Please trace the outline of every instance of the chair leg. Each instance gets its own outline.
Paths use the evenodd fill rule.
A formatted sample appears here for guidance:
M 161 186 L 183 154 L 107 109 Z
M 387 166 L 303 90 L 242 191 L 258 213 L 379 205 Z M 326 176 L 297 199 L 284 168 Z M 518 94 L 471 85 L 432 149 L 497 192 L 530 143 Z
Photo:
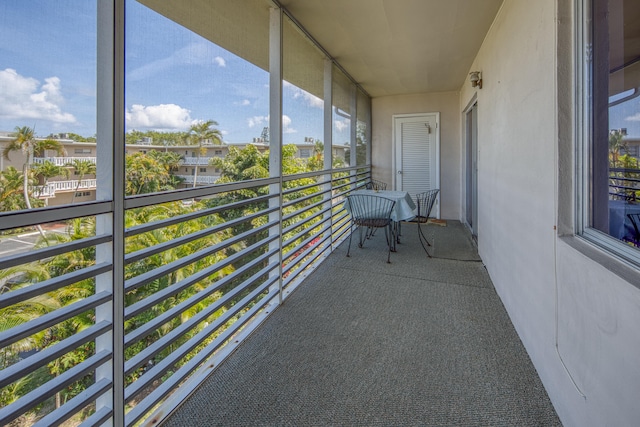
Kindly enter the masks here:
M 386 227 L 385 228 L 385 236 L 387 237 L 388 249 L 388 256 L 387 263 L 391 263 L 390 262 L 391 247 L 395 238 L 393 234 L 393 227 L 391 223 Z
M 431 246 L 425 236 L 420 226 L 420 222 L 418 222 L 419 238 L 420 242 L 422 246 L 429 258 L 433 257 L 429 254 L 429 253 L 427 248 L 423 242 L 423 240 L 428 244 L 426 245 Z
M 346 256 L 349 257 L 350 257 L 350 252 L 351 240 L 353 233 L 353 221 L 350 226 L 350 231 L 349 240 L 348 251 Z
M 359 248 L 362 248 L 368 232 L 368 228 L 367 231 L 365 232 L 365 236 L 363 239 L 363 235 L 362 230 L 363 226 L 361 225 L 358 226 L 359 232 L 359 245 L 358 243 Z

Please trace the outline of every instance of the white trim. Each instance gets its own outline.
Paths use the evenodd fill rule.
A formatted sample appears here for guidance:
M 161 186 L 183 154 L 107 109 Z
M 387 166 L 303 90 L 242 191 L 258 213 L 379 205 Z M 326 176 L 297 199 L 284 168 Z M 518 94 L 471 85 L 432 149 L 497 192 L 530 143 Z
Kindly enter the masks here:
M 396 124 L 398 120 L 405 119 L 427 119 L 435 116 L 436 129 L 435 130 L 435 184 L 435 188 L 441 189 L 440 172 L 440 112 L 432 112 L 430 113 L 422 113 L 396 114 L 392 115 L 392 132 L 393 138 L 392 147 L 392 182 L 391 184 L 393 189 L 399 190 L 397 177 L 398 173 L 397 167 L 398 165 L 398 160 L 401 156 L 401 146 L 396 135 L 398 130 Z M 440 203 L 442 191 L 440 191 L 433 210 L 433 214 L 436 218 L 440 218 Z

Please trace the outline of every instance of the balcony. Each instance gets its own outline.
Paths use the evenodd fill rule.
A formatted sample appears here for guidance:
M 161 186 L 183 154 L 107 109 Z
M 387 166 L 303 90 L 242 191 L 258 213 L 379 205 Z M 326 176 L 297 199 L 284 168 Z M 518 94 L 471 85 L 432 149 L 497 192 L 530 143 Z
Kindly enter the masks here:
M 87 161 L 91 162 L 95 164 L 96 162 L 96 156 L 92 157 L 37 157 L 33 158 L 33 163 L 38 164 L 44 163 L 44 162 L 48 161 L 52 163 L 57 166 L 71 166 L 75 160 L 82 161 Z
M 67 192 L 81 190 L 96 190 L 97 179 L 84 179 L 80 181 L 76 180 L 52 181 L 42 186 L 36 186 L 34 189 L 34 193 L 40 198 L 48 198 L 55 197 L 56 192 Z
M 96 225 L 108 220 L 110 204 L 87 208 L 51 211 L 51 222 L 74 215 L 82 220 L 69 229 L 69 238 L 2 259 L 4 268 L 35 266 L 38 259 L 56 266 L 56 274 L 1 293 L 0 304 L 19 314 L 36 301 L 51 301 L 44 314 L 21 320 L 0 334 L 5 352 L 0 386 L 27 384 L 33 389 L 0 411 L 0 423 L 27 423 L 24 413 L 36 413 L 42 424 L 55 424 L 70 418 L 90 426 L 119 415 L 97 397 L 110 387 L 122 391 L 123 425 L 152 424 L 185 401 L 168 425 L 193 425 L 197 420 L 186 420 L 200 401 L 210 401 L 208 408 L 225 408 L 204 424 L 304 424 L 305 418 L 349 424 L 360 419 L 412 422 L 428 419 L 458 423 L 484 419 L 489 424 L 503 420 L 512 425 L 559 424 L 551 406 L 468 235 L 460 223 L 453 221 L 447 227 L 427 226 L 435 257 L 429 260 L 417 242 L 415 224 L 404 224 L 401 245 L 388 266 L 382 232 L 346 259 L 344 242 L 349 232 L 349 217 L 343 206 L 344 196 L 370 178 L 369 167 L 307 173 L 282 177 L 282 189 L 274 192 L 280 177 L 131 197 L 126 200 L 125 252 L 112 258 L 112 245 L 120 236 Z M 6 215 L 2 228 L 33 226 L 29 214 Z M 273 412 L 259 408 L 283 397 L 290 410 Z M 115 348 L 100 338 L 106 334 L 122 334 Z M 45 373 L 58 361 L 66 367 L 50 378 Z M 200 387 L 203 380 L 232 352 L 233 356 Z M 112 381 L 109 363 L 123 363 Z M 256 411 L 241 409 L 252 400 Z M 70 293 L 75 297 L 55 300 Z
M 215 157 L 199 157 L 201 158 L 193 157 L 184 157 L 181 163 L 186 166 L 210 166 L 209 164 L 210 160 L 214 158 Z
M 465 228 L 458 221 L 449 221 L 446 226 L 427 225 L 427 234 L 432 244 L 433 258 L 428 259 L 418 241 L 416 224 L 403 224 L 401 243 L 387 265 L 384 234 L 374 236 L 362 249 L 352 247 L 350 259 L 346 257 L 346 242 L 339 246 L 229 358 L 220 364 L 216 363 L 212 373 L 194 393 L 182 401 L 186 391 L 173 400 L 180 405 L 162 425 L 166 427 L 197 425 L 480 425 L 555 426 L 561 425 L 532 364 L 518 337 Z
M 220 177 L 217 175 L 212 176 L 208 175 L 198 175 L 197 180 L 197 185 L 210 185 L 215 184 Z M 183 183 L 186 184 L 193 184 L 194 180 L 194 175 L 175 175 L 184 180 Z

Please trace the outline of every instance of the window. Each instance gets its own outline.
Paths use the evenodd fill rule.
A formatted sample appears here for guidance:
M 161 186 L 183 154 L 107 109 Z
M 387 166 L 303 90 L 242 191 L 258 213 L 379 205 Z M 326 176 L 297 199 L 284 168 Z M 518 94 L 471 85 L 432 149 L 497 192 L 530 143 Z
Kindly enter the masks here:
M 91 149 L 87 148 L 83 148 L 81 149 L 74 149 L 74 153 L 77 154 L 91 154 Z
M 215 150 L 214 153 L 215 155 L 220 156 L 222 155 L 222 150 Z
M 205 168 L 199 168 L 199 172 L 205 172 L 208 170 Z
M 299 150 L 299 154 L 301 158 L 307 158 L 311 157 L 311 150 L 307 148 L 302 148 Z
M 583 37 L 578 51 L 584 56 L 579 73 L 579 87 L 583 88 L 583 107 L 580 130 L 583 139 L 581 162 L 583 173 L 580 178 L 583 197 L 580 208 L 579 227 L 582 235 L 623 257 L 636 263 L 640 261 L 640 239 L 636 226 L 640 227 L 640 167 L 637 148 L 640 134 L 640 46 L 636 41 L 640 28 L 640 4 L 635 0 L 584 0 L 583 5 Z

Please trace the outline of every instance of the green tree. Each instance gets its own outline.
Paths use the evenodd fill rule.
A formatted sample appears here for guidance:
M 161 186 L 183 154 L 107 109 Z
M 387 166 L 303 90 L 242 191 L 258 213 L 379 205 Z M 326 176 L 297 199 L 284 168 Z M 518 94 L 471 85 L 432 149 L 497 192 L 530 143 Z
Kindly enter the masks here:
M 48 183 L 51 178 L 61 176 L 67 178 L 69 177 L 69 170 L 62 166 L 58 166 L 49 160 L 45 160 L 44 162 L 34 165 L 33 171 L 40 184 L 38 193 L 38 197 L 42 196 L 42 191 L 47 187 Z M 47 203 L 47 199 L 45 199 L 45 206 Z
M 83 178 L 87 175 L 96 175 L 96 164 L 90 160 L 81 158 L 77 158 L 72 160 L 68 165 L 73 167 L 75 172 L 78 176 L 77 180 L 77 184 L 73 194 L 71 203 L 74 203 L 76 195 L 82 182 Z
M 126 179 L 125 184 L 125 191 L 127 195 L 131 195 L 162 191 L 175 189 L 176 177 L 169 173 L 167 166 L 162 163 L 152 156 L 140 152 L 132 154 L 126 156 L 125 163 L 126 164 L 125 175 Z
M 26 126 L 15 128 L 14 139 L 3 149 L 3 156 L 10 161 L 9 154 L 16 151 L 21 151 L 25 158 L 23 165 L 23 196 L 27 209 L 31 209 L 32 205 L 30 199 L 30 188 L 32 187 L 30 166 L 34 155 L 42 155 L 47 150 L 54 150 L 59 154 L 64 154 L 64 147 L 57 141 L 52 139 L 40 140 L 36 140 L 35 133 L 33 129 Z M 40 225 L 35 226 L 44 240 L 45 234 Z
M 197 146 L 197 164 L 195 168 L 193 187 L 196 188 L 199 168 L 200 164 L 199 163 L 200 157 L 206 153 L 206 148 L 205 144 L 209 141 L 215 145 L 222 145 L 222 135 L 220 131 L 212 126 L 218 126 L 217 121 L 210 120 L 197 122 L 191 125 L 189 133 L 189 144 L 192 145 Z
M 0 211 L 6 212 L 11 211 L 26 209 L 26 207 L 22 193 L 23 181 L 22 173 L 13 166 L 9 166 L 6 170 L 0 172 Z

